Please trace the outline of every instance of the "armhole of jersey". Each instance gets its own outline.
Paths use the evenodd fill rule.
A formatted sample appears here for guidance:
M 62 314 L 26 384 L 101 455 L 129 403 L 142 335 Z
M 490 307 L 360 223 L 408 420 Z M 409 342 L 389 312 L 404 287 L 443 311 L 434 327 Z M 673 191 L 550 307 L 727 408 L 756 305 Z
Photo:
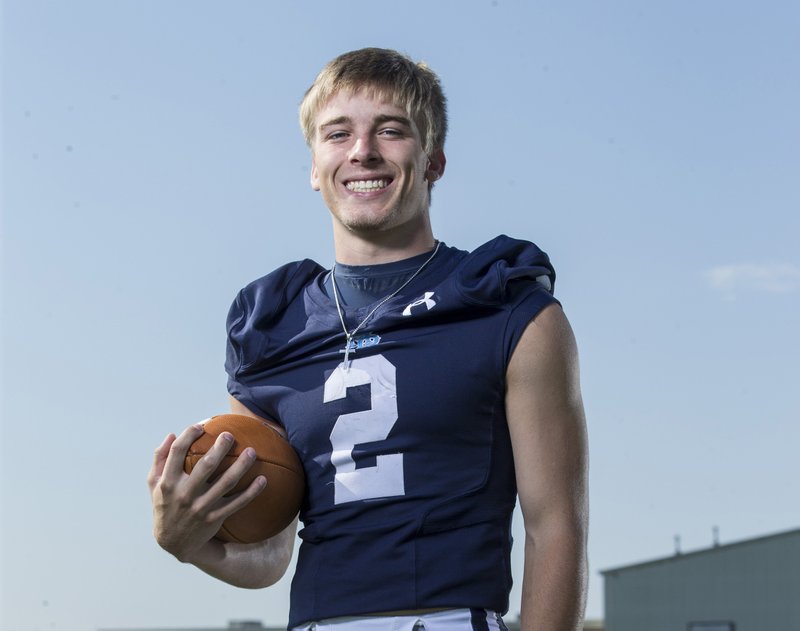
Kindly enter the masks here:
M 278 419 L 276 414 L 266 412 L 256 405 L 248 391 L 244 396 L 236 396 L 231 392 L 230 395 L 255 415 L 281 426 L 285 430 L 283 423 Z
M 266 419 L 283 427 L 283 423 L 273 414 L 268 413 L 256 405 L 248 390 L 241 384 L 233 381 L 229 379 L 228 384 L 228 388 L 229 394 L 252 413 L 264 419 Z M 231 391 L 231 385 L 238 386 L 237 393 L 240 393 L 240 389 L 245 391 L 238 395 Z

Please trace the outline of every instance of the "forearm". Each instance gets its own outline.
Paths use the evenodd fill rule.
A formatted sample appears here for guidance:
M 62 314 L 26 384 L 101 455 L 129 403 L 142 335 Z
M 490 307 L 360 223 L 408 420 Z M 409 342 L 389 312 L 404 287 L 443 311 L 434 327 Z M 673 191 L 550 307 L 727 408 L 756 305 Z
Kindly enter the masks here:
M 252 544 L 224 543 L 214 538 L 191 558 L 186 558 L 184 562 L 191 563 L 206 573 L 229 584 L 239 587 L 253 589 L 270 586 L 282 578 L 291 560 L 297 523 L 296 521 L 280 533 L 263 542 Z
M 537 531 L 534 535 L 526 534 L 521 610 L 521 631 L 581 631 L 585 605 L 588 569 L 586 556 L 585 529 L 579 525 L 574 527 L 554 527 L 549 530 Z

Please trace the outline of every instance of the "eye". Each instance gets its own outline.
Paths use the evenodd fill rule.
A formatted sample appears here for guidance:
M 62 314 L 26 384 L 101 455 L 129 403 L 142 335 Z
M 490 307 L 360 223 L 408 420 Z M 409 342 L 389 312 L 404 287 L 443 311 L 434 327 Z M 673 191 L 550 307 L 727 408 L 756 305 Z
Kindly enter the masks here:
M 331 141 L 337 141 L 342 140 L 348 136 L 347 132 L 343 131 L 335 131 L 330 133 L 326 136 L 326 140 Z
M 379 135 L 383 136 L 392 137 L 401 137 L 405 135 L 401 130 L 394 128 L 384 128 L 379 131 Z

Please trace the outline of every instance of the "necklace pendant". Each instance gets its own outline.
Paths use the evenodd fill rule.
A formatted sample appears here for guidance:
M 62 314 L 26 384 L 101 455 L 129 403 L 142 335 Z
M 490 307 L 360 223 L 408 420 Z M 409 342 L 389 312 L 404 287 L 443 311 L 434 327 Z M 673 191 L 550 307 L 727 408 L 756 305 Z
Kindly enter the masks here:
M 380 301 L 361 321 L 352 331 L 348 332 L 343 313 L 339 299 L 339 292 L 336 283 L 336 265 L 335 262 L 330 272 L 330 278 L 332 287 L 332 291 L 337 313 L 344 333 L 346 337 L 346 344 L 344 349 L 338 352 L 344 353 L 343 370 L 348 373 L 350 366 L 349 357 L 350 351 L 356 352 L 357 344 L 353 342 L 354 337 L 379 309 L 412 282 L 433 259 L 439 250 L 441 242 L 435 241 L 435 247 L 431 255 L 410 277 L 391 293 Z M 370 336 L 371 341 L 374 339 L 376 343 L 380 341 L 380 336 Z M 424 301 L 427 303 L 428 293 Z
M 349 356 L 352 344 L 351 343 L 352 339 L 349 334 L 346 339 L 346 344 L 344 349 L 339 351 L 340 353 L 344 353 L 344 357 L 343 364 L 345 371 L 349 371 L 350 364 L 349 363 Z M 355 353 L 355 348 L 352 349 Z

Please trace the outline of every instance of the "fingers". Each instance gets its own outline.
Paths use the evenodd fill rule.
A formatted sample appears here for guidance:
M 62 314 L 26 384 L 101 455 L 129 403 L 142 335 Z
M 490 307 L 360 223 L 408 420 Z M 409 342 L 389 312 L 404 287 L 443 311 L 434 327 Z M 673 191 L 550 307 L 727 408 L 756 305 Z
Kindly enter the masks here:
M 210 485 L 206 493 L 206 500 L 210 503 L 216 502 L 224 498 L 226 494 L 233 490 L 247 472 L 252 466 L 256 458 L 256 453 L 253 448 L 247 447 L 242 452 L 230 467 L 221 474 L 219 478 Z M 217 443 L 220 443 L 224 436 L 224 434 L 218 438 L 214 446 L 198 464 L 199 467 L 203 460 L 208 460 L 208 468 L 214 467 L 212 471 L 216 469 L 217 453 L 212 453 L 217 447 Z M 224 444 L 220 447 L 227 453 L 227 449 Z
M 152 491 L 159 482 L 163 490 L 176 489 L 179 485 L 184 487 L 190 496 L 196 497 L 210 491 L 209 500 L 214 502 L 233 489 L 255 460 L 255 451 L 247 448 L 228 469 L 216 480 L 211 484 L 207 484 L 235 443 L 233 436 L 228 432 L 221 432 L 210 449 L 197 461 L 187 479 L 185 471 L 185 461 L 190 447 L 204 432 L 202 425 L 198 424 L 187 427 L 177 438 L 172 434 L 166 437 L 155 453 L 153 465 L 148 476 L 148 483 Z
M 169 450 L 176 437 L 174 434 L 170 433 L 165 438 L 159 447 L 155 450 L 154 459 L 148 474 L 147 481 L 151 492 L 162 474 Z
M 232 437 L 223 433 L 217 439 L 214 445 L 195 466 L 187 481 L 194 489 L 196 500 L 195 509 L 207 515 L 208 523 L 223 520 L 253 500 L 268 485 L 264 475 L 257 476 L 243 491 L 230 494 L 253 465 L 256 459 L 256 451 L 250 447 L 244 449 L 234 462 L 211 483 L 207 482 L 208 476 L 216 470 L 219 462 L 228 451 L 233 442 Z
M 185 429 L 171 444 L 168 449 L 168 454 L 163 469 L 163 477 L 172 480 L 178 480 L 184 471 L 184 462 L 189 448 L 204 432 L 202 425 L 196 424 Z
M 267 482 L 265 476 L 259 474 L 244 491 L 223 500 L 218 507 L 213 510 L 209 513 L 210 520 L 223 520 L 241 509 L 248 504 L 266 488 Z
M 180 551 L 203 538 L 207 532 L 214 533 L 223 520 L 253 500 L 266 486 L 267 482 L 264 476 L 259 476 L 250 483 L 244 491 L 229 495 L 256 460 L 255 450 L 247 447 L 226 470 L 219 471 L 220 465 L 235 443 L 233 436 L 228 432 L 220 433 L 209 450 L 196 463 L 189 474 L 185 473 L 184 464 L 190 447 L 204 432 L 202 425 L 194 425 L 187 428 L 179 435 L 170 434 L 156 450 L 148 481 L 153 499 L 156 537 L 164 548 Z
M 222 432 L 216 439 L 212 446 L 195 464 L 190 474 L 188 483 L 190 487 L 196 489 L 201 487 L 205 487 L 207 482 L 218 472 L 220 465 L 235 443 L 233 436 L 228 432 Z M 237 467 L 236 471 L 242 470 L 233 483 L 234 485 L 249 466 L 247 467 Z M 220 479 L 230 479 L 231 475 L 225 476 L 229 471 L 221 472 Z M 217 487 L 219 480 L 217 480 L 210 486 Z
M 207 452 L 195 465 L 190 474 L 185 473 L 184 465 L 189 448 L 204 432 L 202 425 L 192 425 L 177 436 L 170 434 L 156 450 L 148 478 L 153 506 L 154 523 L 153 532 L 159 544 L 180 559 L 187 559 L 210 541 L 224 520 L 249 502 L 266 487 L 265 476 L 260 476 L 248 485 L 245 491 L 228 496 L 255 461 L 256 455 L 252 448 L 246 448 L 226 471 L 218 471 L 223 460 L 234 445 L 233 436 L 227 432 L 222 433 Z

